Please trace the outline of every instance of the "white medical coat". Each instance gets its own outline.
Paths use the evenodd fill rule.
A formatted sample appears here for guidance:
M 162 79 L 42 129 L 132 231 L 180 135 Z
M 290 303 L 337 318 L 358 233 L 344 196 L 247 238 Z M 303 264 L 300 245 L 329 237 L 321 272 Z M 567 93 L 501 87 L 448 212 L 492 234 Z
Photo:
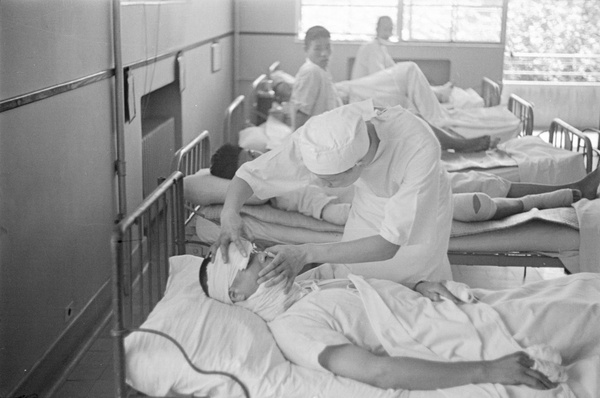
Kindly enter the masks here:
M 350 273 L 409 283 L 425 279 L 435 280 L 452 279 L 447 254 L 452 217 L 452 202 L 449 182 L 440 160 L 441 149 L 438 141 L 427 125 L 413 114 L 398 106 L 390 109 L 371 119 L 380 140 L 380 144 L 372 162 L 364 168 L 360 177 L 355 183 L 355 193 L 351 209 L 342 240 L 347 241 L 378 235 L 393 243 L 401 246 L 394 258 L 386 261 L 348 264 L 338 268 L 340 273 L 334 277 L 343 277 Z M 317 181 L 316 177 L 304 166 L 299 148 L 297 133 L 292 135 L 281 146 L 242 166 L 235 174 L 251 186 L 256 196 L 263 199 L 278 196 Z

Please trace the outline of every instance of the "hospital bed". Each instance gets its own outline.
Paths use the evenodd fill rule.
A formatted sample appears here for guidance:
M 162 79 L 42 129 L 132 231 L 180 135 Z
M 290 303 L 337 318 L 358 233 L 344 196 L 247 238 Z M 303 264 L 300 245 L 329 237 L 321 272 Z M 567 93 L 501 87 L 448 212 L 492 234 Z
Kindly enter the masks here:
M 226 305 L 205 297 L 198 282 L 199 266 L 204 258 L 185 254 L 184 231 L 185 220 L 182 194 L 183 172 L 174 172 L 137 207 L 116 226 L 112 241 L 113 258 L 112 277 L 112 295 L 113 323 L 111 332 L 114 352 L 115 397 L 169 397 L 182 396 L 244 398 L 254 397 L 269 398 L 331 397 L 410 398 L 438 398 L 445 395 L 439 391 L 417 392 L 382 390 L 325 372 L 311 370 L 294 365 L 287 361 L 279 350 L 265 322 L 247 310 L 239 307 Z M 587 312 L 577 313 L 576 324 L 562 325 L 570 330 L 561 334 L 569 339 L 587 319 Z M 569 311 L 569 303 L 562 308 L 545 308 L 541 311 L 550 315 L 558 311 Z M 503 298 L 509 306 L 514 305 L 510 295 Z M 532 293 L 534 299 L 543 304 L 544 300 Z M 514 326 L 518 334 L 523 321 Z M 564 318 L 557 314 L 557 326 Z M 593 302 L 589 302 L 589 311 L 594 311 Z M 572 287 L 566 297 L 575 293 Z M 578 301 L 585 300 L 584 296 L 578 295 Z M 569 288 L 560 284 L 556 289 Z
M 538 210 L 502 220 L 479 223 L 462 223 L 455 221 L 449 247 L 449 256 L 452 263 L 467 265 L 495 265 L 500 266 L 565 267 L 573 269 L 578 260 L 579 242 L 578 221 L 574 209 L 562 209 Z M 258 239 L 273 244 L 299 244 L 309 242 L 325 243 L 340 240 L 343 232 L 343 226 L 333 224 L 297 213 L 280 210 L 268 205 L 244 206 L 242 214 L 245 221 Z M 580 167 L 581 177 L 594 166 L 590 151 L 592 146 L 590 140 L 578 130 L 559 119 L 555 119 L 550 127 L 553 145 L 559 146 L 561 151 L 568 151 L 577 157 Z M 199 216 L 195 219 L 197 239 L 209 245 L 215 240 L 219 232 L 220 205 L 204 206 L 198 209 Z M 207 180 L 205 189 L 211 189 L 211 180 Z
M 199 267 L 203 257 L 186 255 L 184 242 L 183 173 L 174 172 L 116 227 L 112 240 L 113 259 L 112 276 L 112 294 L 113 324 L 111 332 L 114 343 L 115 397 L 177 397 L 182 396 L 244 398 L 257 397 L 264 398 L 322 396 L 389 398 L 398 397 L 399 393 L 379 389 L 327 373 L 299 367 L 288 362 L 278 348 L 264 321 L 245 309 L 226 305 L 207 298 L 202 292 L 198 281 Z

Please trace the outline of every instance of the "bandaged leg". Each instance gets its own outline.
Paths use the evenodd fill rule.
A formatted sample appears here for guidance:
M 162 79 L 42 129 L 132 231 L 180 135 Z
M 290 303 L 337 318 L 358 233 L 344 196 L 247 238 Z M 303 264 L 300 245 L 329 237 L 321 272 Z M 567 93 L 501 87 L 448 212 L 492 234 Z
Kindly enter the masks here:
M 491 197 L 483 193 L 467 193 L 463 194 L 453 194 L 454 208 L 453 216 L 454 220 L 466 222 L 481 221 L 489 220 L 493 218 L 498 207 Z
M 569 207 L 573 202 L 573 191 L 570 189 L 563 189 L 552 192 L 533 195 L 528 195 L 520 198 L 524 207 L 524 211 L 528 211 L 533 208 L 544 209 L 560 207 Z

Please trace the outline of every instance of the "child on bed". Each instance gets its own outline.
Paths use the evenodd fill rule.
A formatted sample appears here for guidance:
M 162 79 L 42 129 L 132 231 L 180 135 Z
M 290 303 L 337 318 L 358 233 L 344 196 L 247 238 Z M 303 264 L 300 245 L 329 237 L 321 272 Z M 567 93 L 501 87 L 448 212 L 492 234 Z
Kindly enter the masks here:
M 412 290 L 398 283 L 349 275 L 348 279 L 299 281 L 285 294 L 283 282 L 270 287 L 257 284 L 259 274 L 272 260 L 266 252 L 259 252 L 248 241 L 244 241 L 245 249 L 251 255 L 244 257 L 234 244 L 229 246 L 229 262 L 224 264 L 218 251 L 213 264 L 208 257 L 200 266 L 200 283 L 206 295 L 227 304 L 241 306 L 254 312 L 266 321 L 279 347 L 288 360 L 298 365 L 343 376 L 385 389 L 430 390 L 445 389 L 443 397 L 529 397 L 534 396 L 563 397 L 598 396 L 596 379 L 600 364 L 600 314 L 600 274 L 582 274 L 529 284 L 522 288 L 497 292 L 475 289 L 459 283 L 420 281 Z M 531 389 L 550 390 L 546 396 Z M 564 334 L 556 331 L 565 327 Z
M 307 56 L 305 63 L 301 66 L 295 77 L 290 100 L 292 117 L 292 132 L 304 125 L 309 118 L 341 106 L 343 102 L 340 91 L 344 86 L 334 84 L 332 75 L 327 69 L 332 52 L 330 40 L 330 32 L 322 26 L 314 26 L 306 31 L 304 48 Z M 414 105 L 408 108 L 418 113 L 439 108 L 439 104 L 425 77 L 417 65 L 411 62 L 407 62 L 397 66 L 402 68 L 403 83 L 410 99 Z M 452 135 L 440 127 L 434 127 L 435 122 L 444 118 L 440 110 L 439 115 L 430 112 L 422 115 L 432 128 L 443 149 L 451 149 L 463 152 L 471 152 L 484 150 L 494 147 L 497 142 L 491 140 L 489 135 L 473 138 L 464 138 L 456 134 Z M 430 103 L 430 96 L 433 96 L 436 107 Z M 347 91 L 343 97 L 349 97 Z
M 543 209 L 561 207 L 567 207 L 582 198 L 595 199 L 600 179 L 600 170 L 596 169 L 583 179 L 569 184 L 555 185 L 511 182 L 494 174 L 476 171 L 464 173 L 458 172 L 448 174 L 453 194 L 453 220 L 466 222 L 496 220 L 531 210 L 533 208 Z M 347 203 L 338 203 L 339 198 L 323 192 L 323 188 L 312 185 L 303 190 L 268 200 L 274 207 L 289 211 L 294 211 L 339 225 L 344 225 L 350 209 L 349 192 L 341 192 L 346 198 Z M 225 144 L 217 150 L 211 159 L 210 175 L 231 181 L 240 165 L 259 157 L 261 152 L 246 149 L 230 144 Z M 206 178 L 201 175 L 185 177 L 184 191 L 186 199 L 201 205 L 220 204 L 224 202 L 228 185 L 226 181 L 211 185 L 211 191 L 206 190 Z M 254 197 L 247 204 L 262 204 L 268 202 Z
M 387 48 L 390 43 L 389 40 L 393 33 L 394 25 L 392 19 L 388 16 L 382 16 L 378 18 L 376 29 L 376 37 L 371 41 L 360 46 L 354 61 L 351 76 L 352 80 L 367 76 L 394 66 L 396 63 L 390 55 Z M 440 103 L 448 102 L 453 88 L 453 84 L 450 82 L 439 86 L 430 86 Z
M 327 29 L 321 26 L 313 26 L 307 30 L 304 41 L 304 47 L 307 57 L 305 62 L 300 68 L 296 74 L 290 101 L 293 109 L 292 120 L 292 131 L 301 126 L 312 116 L 318 115 L 342 105 L 342 101 L 333 83 L 332 75 L 327 69 L 331 54 L 330 33 Z

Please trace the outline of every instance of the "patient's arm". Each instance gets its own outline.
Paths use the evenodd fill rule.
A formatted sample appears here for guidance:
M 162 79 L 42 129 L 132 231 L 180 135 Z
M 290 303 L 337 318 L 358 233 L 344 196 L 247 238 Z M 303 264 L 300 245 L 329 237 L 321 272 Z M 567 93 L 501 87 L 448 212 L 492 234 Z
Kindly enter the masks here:
M 225 200 L 226 194 L 231 180 L 218 177 L 211 175 L 208 169 L 204 169 L 193 175 L 184 177 L 184 198 L 189 201 L 197 205 L 202 205 L 223 204 Z M 257 199 L 254 195 L 244 203 L 254 205 L 266 203 L 268 200 Z
M 326 347 L 319 356 L 319 363 L 325 368 L 337 375 L 343 376 L 381 388 L 388 389 L 429 390 L 459 386 L 468 384 L 495 383 L 510 385 L 516 385 L 523 384 L 536 389 L 548 389 L 557 386 L 541 373 L 530 368 L 534 362 L 523 352 L 517 352 L 492 361 L 446 362 L 438 362 L 406 357 L 377 356 L 366 350 L 357 346 L 347 344 Z

